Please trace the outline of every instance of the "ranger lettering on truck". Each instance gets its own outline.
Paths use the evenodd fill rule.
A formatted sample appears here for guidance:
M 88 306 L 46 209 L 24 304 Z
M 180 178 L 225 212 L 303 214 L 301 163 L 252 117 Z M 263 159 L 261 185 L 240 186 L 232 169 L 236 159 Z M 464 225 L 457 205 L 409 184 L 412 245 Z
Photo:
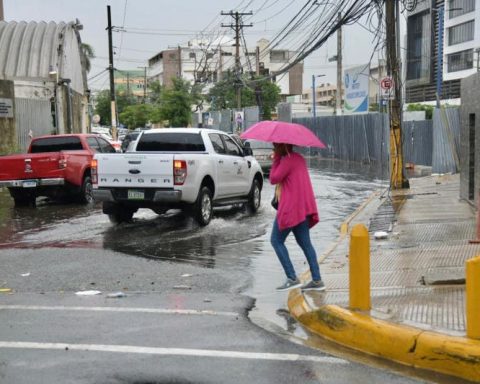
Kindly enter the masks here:
M 254 214 L 259 209 L 261 201 L 261 192 L 264 180 L 261 168 L 253 156 L 249 148 L 245 148 L 225 132 L 209 129 L 185 128 L 169 128 L 143 131 L 125 154 L 97 154 L 92 163 L 93 192 L 96 200 L 101 201 L 103 205 L 103 212 L 108 215 L 111 222 L 116 223 L 131 221 L 135 212 L 141 208 L 149 208 L 160 215 L 170 209 L 180 209 L 191 216 L 201 225 L 209 224 L 215 207 L 246 205 Z M 142 174 L 141 178 L 129 177 L 131 173 Z

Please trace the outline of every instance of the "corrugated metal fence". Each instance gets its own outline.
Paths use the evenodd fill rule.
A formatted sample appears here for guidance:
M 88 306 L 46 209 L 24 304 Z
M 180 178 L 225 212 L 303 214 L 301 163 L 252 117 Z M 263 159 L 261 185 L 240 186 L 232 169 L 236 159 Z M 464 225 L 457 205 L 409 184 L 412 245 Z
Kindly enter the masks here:
M 366 163 L 379 163 L 384 169 L 389 162 L 390 137 L 388 115 L 380 113 L 374 113 L 354 115 L 310 117 L 304 118 L 291 118 L 291 110 L 285 108 L 278 112 L 281 120 L 290 121 L 304 125 L 310 129 L 326 144 L 328 148 L 322 150 L 314 149 L 308 153 L 342 160 Z M 457 108 L 448 108 L 434 112 L 434 120 L 409 121 L 403 122 L 402 133 L 403 155 L 404 163 L 411 163 L 418 165 L 433 166 L 432 172 L 439 173 L 456 172 L 458 168 L 458 152 L 460 127 L 459 112 Z M 233 110 L 228 110 L 210 112 L 211 123 L 210 127 L 227 132 L 233 132 Z M 258 107 L 244 108 L 244 130 L 258 121 Z
M 51 111 L 51 104 L 49 100 L 37 100 L 33 99 L 15 98 L 15 112 L 17 135 L 19 149 L 24 153 L 29 144 L 30 140 L 29 136 L 30 130 L 34 137 L 53 133 L 54 128 Z
M 458 156 L 460 145 L 460 123 L 459 108 L 443 108 L 434 110 L 433 119 L 433 148 L 432 169 L 432 173 L 456 173 L 459 169 L 459 156 Z
M 433 140 L 433 120 L 421 120 L 419 121 L 407 121 L 403 123 L 402 134 L 402 142 L 404 162 L 419 165 L 432 166 Z
M 375 162 L 379 162 L 384 163 L 388 161 L 389 133 L 387 115 L 378 113 L 371 114 L 319 117 L 313 118 L 293 118 L 292 122 L 301 124 L 311 129 L 326 145 L 327 149 L 318 150 L 321 156 L 337 158 L 342 160 L 368 163 Z

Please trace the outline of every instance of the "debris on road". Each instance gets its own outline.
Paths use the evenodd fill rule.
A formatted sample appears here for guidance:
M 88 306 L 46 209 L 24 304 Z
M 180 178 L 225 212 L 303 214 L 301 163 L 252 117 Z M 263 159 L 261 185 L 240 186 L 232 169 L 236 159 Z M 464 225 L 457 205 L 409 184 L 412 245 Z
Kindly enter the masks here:
M 105 297 L 110 298 L 122 298 L 128 296 L 123 292 L 119 291 L 119 292 L 110 293 Z
M 97 295 L 101 294 L 101 291 L 95 290 L 88 290 L 84 291 L 79 291 L 75 293 L 76 295 L 83 296 L 88 296 Z
M 374 235 L 375 239 L 380 240 L 380 239 L 384 239 L 388 238 L 388 233 L 384 231 L 378 231 L 374 233 Z
M 182 285 L 177 285 L 172 288 L 174 289 L 189 290 L 193 289 L 190 287 L 192 286 Z

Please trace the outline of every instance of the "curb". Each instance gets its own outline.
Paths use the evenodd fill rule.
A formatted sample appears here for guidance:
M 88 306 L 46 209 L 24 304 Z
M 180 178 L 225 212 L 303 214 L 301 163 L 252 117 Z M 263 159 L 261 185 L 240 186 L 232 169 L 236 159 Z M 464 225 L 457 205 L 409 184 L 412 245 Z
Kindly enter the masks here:
M 307 302 L 299 289 L 295 289 L 289 293 L 288 304 L 291 315 L 313 333 L 342 345 L 368 354 L 377 356 L 410 366 L 425 369 L 474 381 L 480 381 L 480 341 L 433 332 L 372 318 L 369 313 L 356 312 L 334 305 L 325 305 L 314 310 Z
M 312 308 L 305 299 L 300 289 L 293 289 L 289 294 L 287 303 L 291 315 L 306 328 L 313 333 L 329 340 L 358 351 L 390 360 L 409 366 L 424 369 L 473 381 L 480 382 L 480 340 L 475 340 L 464 337 L 457 337 L 378 319 L 370 316 L 370 312 L 357 312 L 334 305 L 324 305 L 317 308 Z M 341 224 L 339 237 L 319 259 L 320 263 L 330 254 L 347 235 L 351 221 L 380 194 L 377 190 L 360 207 Z M 305 271 L 304 277 L 309 276 L 309 272 Z

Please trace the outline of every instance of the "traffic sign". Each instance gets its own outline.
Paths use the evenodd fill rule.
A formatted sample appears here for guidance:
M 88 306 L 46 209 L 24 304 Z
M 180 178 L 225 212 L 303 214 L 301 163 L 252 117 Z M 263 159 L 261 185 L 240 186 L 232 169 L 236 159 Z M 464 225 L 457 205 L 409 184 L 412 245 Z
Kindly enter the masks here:
M 393 79 L 390 77 L 386 77 L 382 79 L 380 85 L 383 90 L 388 90 L 392 88 L 393 88 Z
M 381 97 L 384 99 L 392 99 L 394 98 L 395 90 L 393 79 L 392 77 L 388 76 L 383 78 L 382 78 L 380 82 L 381 93 Z

